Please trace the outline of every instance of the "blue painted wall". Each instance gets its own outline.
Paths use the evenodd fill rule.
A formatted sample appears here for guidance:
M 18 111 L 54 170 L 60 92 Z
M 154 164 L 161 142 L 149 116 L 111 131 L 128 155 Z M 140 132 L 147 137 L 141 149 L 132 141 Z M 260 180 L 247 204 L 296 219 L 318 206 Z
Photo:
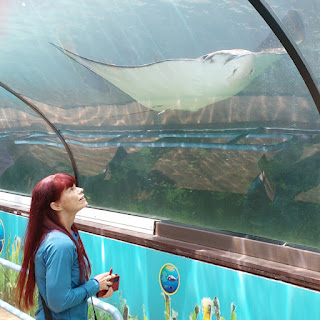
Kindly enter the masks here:
M 179 276 L 179 285 L 174 294 L 170 294 L 171 308 L 178 313 L 177 319 L 189 320 L 189 316 L 193 311 L 196 305 L 200 306 L 200 312 L 197 319 L 203 319 L 201 304 L 203 298 L 219 298 L 220 304 L 221 316 L 227 320 L 231 317 L 230 313 L 231 303 L 236 305 L 237 320 L 288 320 L 319 319 L 320 293 L 284 283 L 186 258 L 90 234 L 81 232 L 81 236 L 93 266 L 93 275 L 107 271 L 112 267 L 115 273 L 120 275 L 120 289 L 107 302 L 112 303 L 120 309 L 120 300 L 125 298 L 131 316 L 143 320 L 143 305 L 148 320 L 165 319 L 165 305 L 162 293 L 163 282 L 160 286 L 159 274 L 165 264 L 172 264 L 176 269 L 174 274 Z M 0 212 L 0 218 L 4 227 L 4 248 L 10 236 L 12 241 L 15 236 L 23 237 L 27 222 L 26 218 Z M 5 248 L 0 255 L 4 258 Z M 216 319 L 213 311 L 212 319 Z

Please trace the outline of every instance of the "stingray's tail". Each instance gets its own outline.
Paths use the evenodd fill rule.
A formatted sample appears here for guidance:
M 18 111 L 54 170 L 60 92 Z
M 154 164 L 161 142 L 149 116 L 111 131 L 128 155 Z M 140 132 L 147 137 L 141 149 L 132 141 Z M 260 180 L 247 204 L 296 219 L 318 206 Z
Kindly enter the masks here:
M 301 17 L 299 13 L 295 10 L 290 10 L 287 14 L 283 19 L 282 21 L 287 30 L 290 34 L 295 42 L 298 44 L 305 40 L 305 30 L 303 22 Z M 282 46 L 280 42 L 273 32 L 271 32 L 267 38 L 260 44 L 256 51 L 260 51 L 265 50 L 276 48 L 281 48 Z

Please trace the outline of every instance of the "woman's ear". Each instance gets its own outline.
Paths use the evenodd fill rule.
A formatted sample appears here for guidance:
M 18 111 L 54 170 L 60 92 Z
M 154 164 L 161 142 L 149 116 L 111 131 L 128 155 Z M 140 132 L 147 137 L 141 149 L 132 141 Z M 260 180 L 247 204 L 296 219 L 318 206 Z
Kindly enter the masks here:
M 53 209 L 55 211 L 61 211 L 62 209 L 59 203 L 55 202 L 51 202 L 50 205 L 51 209 Z

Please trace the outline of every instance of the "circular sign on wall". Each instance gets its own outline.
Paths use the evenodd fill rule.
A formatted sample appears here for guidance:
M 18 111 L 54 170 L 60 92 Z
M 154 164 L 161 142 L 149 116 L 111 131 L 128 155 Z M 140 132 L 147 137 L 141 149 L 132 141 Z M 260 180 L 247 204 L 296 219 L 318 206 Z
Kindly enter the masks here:
M 178 289 L 180 284 L 180 276 L 178 270 L 173 264 L 169 263 L 166 263 L 161 269 L 159 275 L 159 279 L 160 285 L 162 289 L 166 294 L 171 295 L 177 292 Z
M 0 220 L 0 255 L 2 251 L 4 246 L 5 236 L 5 231 L 3 223 L 1 219 Z

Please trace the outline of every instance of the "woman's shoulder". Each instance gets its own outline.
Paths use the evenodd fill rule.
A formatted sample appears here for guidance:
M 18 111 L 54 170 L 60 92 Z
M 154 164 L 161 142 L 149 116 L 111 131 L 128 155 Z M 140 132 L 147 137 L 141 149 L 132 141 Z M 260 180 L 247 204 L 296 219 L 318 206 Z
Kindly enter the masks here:
M 62 232 L 57 230 L 53 230 L 48 233 L 45 238 L 41 245 L 42 247 L 47 248 L 55 248 L 68 249 L 68 248 L 72 249 L 76 248 L 74 243 L 70 238 L 69 236 Z
M 52 261 L 52 259 L 59 259 L 56 261 L 61 261 L 62 258 L 65 261 L 70 261 L 70 264 L 77 256 L 77 250 L 76 246 L 69 236 L 58 230 L 53 230 L 55 231 L 50 231 L 42 242 L 36 254 L 36 261 L 40 261 L 46 263 L 46 261 Z

